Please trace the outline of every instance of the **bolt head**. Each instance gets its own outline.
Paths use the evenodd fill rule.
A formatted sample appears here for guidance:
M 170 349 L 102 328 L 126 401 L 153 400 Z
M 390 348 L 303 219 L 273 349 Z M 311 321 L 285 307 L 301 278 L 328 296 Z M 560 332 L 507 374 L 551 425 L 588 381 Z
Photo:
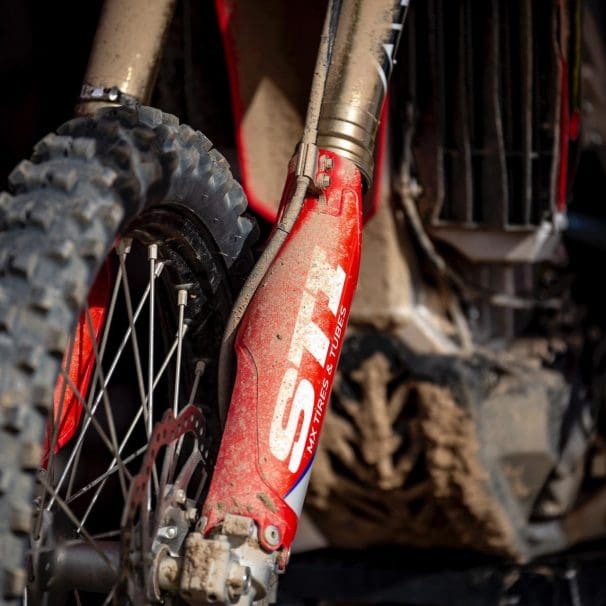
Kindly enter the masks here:
M 189 523 L 193 523 L 196 522 L 198 515 L 198 510 L 194 507 L 190 508 L 188 508 L 186 512 L 186 518 Z
M 263 532 L 263 536 L 267 543 L 272 546 L 278 546 L 281 540 L 281 535 L 279 529 L 275 526 L 269 525 L 264 528 Z
M 319 179 L 319 183 L 320 187 L 324 189 L 330 186 L 331 182 L 331 180 L 330 176 L 326 174 L 322 174 Z
M 167 527 L 160 528 L 158 531 L 158 535 L 162 537 L 162 538 L 169 539 L 169 540 L 174 539 L 177 535 L 177 528 L 174 526 L 165 526 Z
M 178 489 L 175 493 L 174 499 L 177 504 L 181 505 L 185 503 L 187 498 L 185 491 L 181 489 Z

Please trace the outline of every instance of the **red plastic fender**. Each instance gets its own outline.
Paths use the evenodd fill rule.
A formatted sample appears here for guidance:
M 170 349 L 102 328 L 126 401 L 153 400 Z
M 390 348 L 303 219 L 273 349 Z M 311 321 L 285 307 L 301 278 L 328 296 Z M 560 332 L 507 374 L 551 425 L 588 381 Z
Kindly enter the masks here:
M 72 338 L 72 343 L 66 352 L 62 363 L 72 383 L 78 390 L 82 397 L 86 398 L 95 365 L 95 356 L 91 334 L 85 314 L 82 311 Z M 72 438 L 79 424 L 83 410 L 82 404 L 65 377 L 60 375 L 55 386 L 53 412 L 55 422 L 58 426 L 55 453 L 65 446 Z M 106 262 L 99 272 L 88 297 L 88 308 L 94 336 L 97 343 L 105 322 L 112 280 L 112 273 L 109 266 Z M 52 439 L 53 426 L 49 419 L 46 429 L 45 442 L 43 453 L 42 466 L 47 465 Z M 66 359 L 71 350 L 71 359 Z
M 353 162 L 321 149 L 319 164 L 330 177 L 331 182 L 319 198 L 307 197 L 301 213 L 253 298 L 242 320 L 235 343 L 237 371 L 223 438 L 209 491 L 202 513 L 207 519 L 205 533 L 209 534 L 228 513 L 252 517 L 258 525 L 260 542 L 268 551 L 284 547 L 287 554 L 295 534 L 343 341 L 352 298 L 357 282 L 360 258 L 362 215 L 361 175 Z

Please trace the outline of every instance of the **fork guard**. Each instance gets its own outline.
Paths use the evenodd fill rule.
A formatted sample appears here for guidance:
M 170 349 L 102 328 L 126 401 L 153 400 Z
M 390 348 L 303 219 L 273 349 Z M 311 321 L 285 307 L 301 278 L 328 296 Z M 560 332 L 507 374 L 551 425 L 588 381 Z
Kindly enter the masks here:
M 227 514 L 247 516 L 256 522 L 261 545 L 270 552 L 284 547 L 283 566 L 296 531 L 342 345 L 352 298 L 357 282 L 360 259 L 362 216 L 362 182 L 360 173 L 354 163 L 329 151 L 320 150 L 318 182 L 328 184 L 317 197 L 307 197 L 296 222 L 257 290 L 241 322 L 235 344 L 237 367 L 234 387 L 221 445 L 202 515 L 206 518 L 205 535 L 218 528 Z

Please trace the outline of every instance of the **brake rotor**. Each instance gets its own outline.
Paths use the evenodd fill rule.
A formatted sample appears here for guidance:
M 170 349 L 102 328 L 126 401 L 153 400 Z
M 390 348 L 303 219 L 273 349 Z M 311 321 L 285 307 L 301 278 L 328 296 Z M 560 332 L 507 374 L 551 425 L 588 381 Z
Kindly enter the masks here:
M 140 471 L 132 480 L 121 524 L 122 528 L 119 581 L 114 597 L 114 604 L 121 603 L 120 598 L 127 597 L 134 606 L 145 606 L 158 601 L 160 597 L 155 577 L 155 561 L 160 553 L 167 552 L 176 556 L 188 532 L 196 522 L 198 509 L 197 502 L 206 477 L 205 468 L 195 499 L 187 498 L 189 483 L 200 465 L 205 465 L 207 454 L 201 450 L 205 424 L 202 412 L 195 405 L 187 405 L 175 419 L 172 410 L 166 411 L 161 421 L 154 426 Z M 159 484 L 163 494 L 157 494 L 154 509 L 150 507 L 150 494 L 156 468 L 156 460 L 162 448 L 166 448 Z M 185 456 L 181 451 L 184 435 L 193 434 L 194 440 L 192 451 L 180 468 L 179 473 L 172 483 L 166 482 L 173 474 L 178 461 Z

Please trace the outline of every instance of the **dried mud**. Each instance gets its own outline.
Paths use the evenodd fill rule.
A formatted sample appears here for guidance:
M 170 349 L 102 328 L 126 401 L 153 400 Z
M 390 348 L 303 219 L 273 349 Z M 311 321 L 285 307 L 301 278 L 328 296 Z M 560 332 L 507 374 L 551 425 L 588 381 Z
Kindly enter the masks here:
M 327 416 L 306 505 L 307 511 L 332 545 L 357 548 L 388 543 L 397 543 L 418 546 L 471 547 L 476 550 L 507 555 L 515 555 L 512 529 L 490 493 L 486 473 L 478 458 L 479 448 L 471 413 L 454 401 L 451 390 L 427 381 L 397 379 L 385 355 L 377 351 L 350 374 L 356 393 L 352 393 L 351 382 L 338 381 L 334 391 L 335 408 Z

